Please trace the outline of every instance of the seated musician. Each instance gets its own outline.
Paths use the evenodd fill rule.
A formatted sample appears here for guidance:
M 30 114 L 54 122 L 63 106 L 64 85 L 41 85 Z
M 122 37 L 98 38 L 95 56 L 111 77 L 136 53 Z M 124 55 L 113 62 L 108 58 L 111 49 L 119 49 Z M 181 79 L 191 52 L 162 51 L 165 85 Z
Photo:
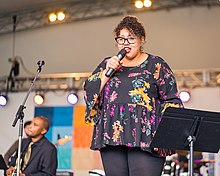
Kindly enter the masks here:
M 47 132 L 49 129 L 49 122 L 47 118 L 40 116 L 34 118 L 29 126 L 27 131 L 27 135 L 30 137 L 22 140 L 21 153 L 21 159 L 20 176 L 54 176 L 56 175 L 57 163 L 57 151 L 55 146 L 45 137 L 44 136 Z M 17 156 L 15 156 L 11 161 L 9 169 L 6 170 L 6 175 L 8 176 L 12 176 L 17 172 L 16 169 L 16 160 Z

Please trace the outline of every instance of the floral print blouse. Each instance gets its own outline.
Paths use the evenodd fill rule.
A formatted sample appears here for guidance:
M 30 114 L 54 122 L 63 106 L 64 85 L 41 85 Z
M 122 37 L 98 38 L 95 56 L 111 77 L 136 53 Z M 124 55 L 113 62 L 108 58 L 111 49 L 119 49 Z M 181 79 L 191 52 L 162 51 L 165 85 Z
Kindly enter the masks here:
M 151 143 L 162 116 L 163 113 L 167 107 L 182 107 L 182 103 L 179 97 L 177 90 L 176 81 L 173 73 L 167 64 L 162 58 L 148 54 L 148 56 L 144 62 L 137 66 L 131 67 L 127 67 L 123 66 L 117 70 L 115 72 L 105 85 L 101 92 L 100 91 L 102 73 L 105 67 L 108 58 L 103 60 L 84 84 L 84 89 L 85 93 L 84 96 L 86 104 L 86 113 L 85 118 L 86 122 L 92 123 L 94 127 L 91 149 L 98 150 L 108 145 L 124 145 L 130 147 L 140 147 L 142 150 L 147 151 L 155 155 L 164 157 L 173 154 L 173 150 L 161 149 L 155 151 L 150 148 Z

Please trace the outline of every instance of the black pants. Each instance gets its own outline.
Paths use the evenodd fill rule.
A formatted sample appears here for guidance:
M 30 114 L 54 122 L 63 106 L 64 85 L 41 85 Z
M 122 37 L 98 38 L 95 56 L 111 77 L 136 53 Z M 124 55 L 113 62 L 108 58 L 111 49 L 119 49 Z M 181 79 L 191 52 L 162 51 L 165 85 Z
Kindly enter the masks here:
M 108 146 L 105 148 L 101 149 L 101 156 L 106 176 L 161 176 L 165 160 L 165 158 L 155 157 L 150 154 L 150 153 L 142 151 L 140 148 L 131 148 L 123 146 Z

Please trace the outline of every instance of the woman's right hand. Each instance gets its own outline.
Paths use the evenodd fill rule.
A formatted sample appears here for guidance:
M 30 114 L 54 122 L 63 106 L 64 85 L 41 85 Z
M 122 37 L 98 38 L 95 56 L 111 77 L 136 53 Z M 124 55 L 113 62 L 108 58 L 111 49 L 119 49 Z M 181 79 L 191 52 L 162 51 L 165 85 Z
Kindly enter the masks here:
M 116 70 L 122 66 L 122 60 L 121 62 L 117 56 L 114 56 L 109 59 L 108 60 L 106 64 L 106 70 L 110 70 L 108 69 L 111 68 L 115 70 Z
M 110 69 L 109 68 L 115 69 L 113 70 L 116 70 L 122 66 L 122 60 L 121 62 L 117 56 L 115 56 L 111 57 L 111 58 L 107 60 L 106 67 L 106 68 L 103 72 L 101 80 L 100 93 L 106 83 L 109 79 L 110 78 L 105 76 L 106 72 Z

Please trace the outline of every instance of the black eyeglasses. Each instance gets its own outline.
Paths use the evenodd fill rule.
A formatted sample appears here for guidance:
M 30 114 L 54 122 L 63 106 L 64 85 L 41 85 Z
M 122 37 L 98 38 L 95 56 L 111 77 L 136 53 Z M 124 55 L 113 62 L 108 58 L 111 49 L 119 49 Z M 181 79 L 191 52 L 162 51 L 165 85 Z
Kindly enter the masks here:
M 122 37 L 116 37 L 115 40 L 119 45 L 123 45 L 126 41 L 130 44 L 134 44 L 136 39 L 135 37 L 124 38 Z

